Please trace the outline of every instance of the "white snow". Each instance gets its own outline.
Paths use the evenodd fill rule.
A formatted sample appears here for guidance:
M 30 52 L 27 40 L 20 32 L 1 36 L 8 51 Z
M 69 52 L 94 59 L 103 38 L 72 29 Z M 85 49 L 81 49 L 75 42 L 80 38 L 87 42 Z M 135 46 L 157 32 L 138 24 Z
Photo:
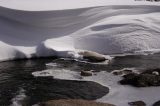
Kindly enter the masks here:
M 108 55 L 122 54 L 133 53 L 149 53 L 160 52 L 160 3 L 158 2 L 137 1 L 131 0 L 0 0 L 0 61 L 25 58 L 42 57 L 51 56 L 55 56 L 71 58 L 78 58 L 77 51 L 82 50 L 89 50 L 97 52 Z M 102 102 L 109 102 L 115 104 L 119 106 L 126 106 L 128 101 L 143 100 L 149 105 L 160 99 L 155 97 L 159 97 L 158 88 L 151 87 L 149 88 L 142 88 L 136 89 L 132 87 L 128 86 L 123 86 L 116 84 L 120 77 L 116 77 L 108 73 L 104 72 L 97 73 L 97 75 L 90 77 L 81 77 L 78 72 L 72 72 L 69 70 L 56 70 L 54 71 L 50 69 L 42 72 L 36 72 L 32 74 L 36 76 L 50 75 L 54 75 L 54 78 L 62 79 L 79 80 L 85 80 L 94 81 L 109 87 L 113 90 L 109 94 L 98 100 Z
M 53 69 L 55 70 L 51 69 L 48 69 L 48 70 L 33 72 L 32 75 L 36 77 L 43 76 L 53 76 L 54 79 L 58 79 L 71 80 L 75 80 L 83 78 L 80 76 L 80 72 L 78 75 L 78 72 L 74 72 L 69 70 L 63 69 L 62 70 L 58 69 Z
M 0 61 L 16 59 L 38 57 L 55 56 L 71 58 L 78 58 L 77 51 L 82 50 L 89 50 L 97 52 L 108 55 L 135 53 L 160 52 L 160 3 L 158 2 L 137 1 L 131 0 L 0 0 Z M 143 99 L 148 105 L 160 99 L 153 96 L 159 97 L 158 88 L 153 87 L 136 89 L 128 86 L 121 86 L 116 83 L 120 79 L 108 73 L 101 72 L 94 76 L 81 78 L 77 72 L 70 72 L 70 70 L 63 70 L 59 71 L 45 70 L 44 73 L 38 72 L 33 74 L 38 76 L 46 74 L 47 75 L 54 75 L 55 78 L 65 79 L 69 79 L 88 80 L 97 82 L 106 86 L 109 86 L 112 90 L 109 95 L 107 95 L 97 101 L 110 102 L 119 106 L 126 106 L 127 101 L 141 100 Z
M 46 1 L 42 0 L 1 0 L 0 3 L 1 6 L 14 9 L 23 10 L 35 11 L 52 10 L 58 10 L 71 9 L 80 8 L 93 7 L 98 6 L 115 5 L 156 5 L 159 3 L 149 2 L 145 1 L 145 0 L 140 0 L 135 2 L 135 0 L 66 0 L 68 1 L 64 0 L 44 0 Z M 144 4 L 144 1 L 146 2 Z
M 159 51 L 160 47 L 160 39 L 159 35 L 160 31 L 160 13 L 159 3 L 141 1 L 123 0 L 114 0 L 110 1 L 106 0 L 70 0 L 66 1 L 62 0 L 54 1 L 56 0 L 49 0 L 45 1 L 39 0 L 0 0 L 0 50 L 0 61 L 6 60 L 23 58 L 42 57 L 49 56 L 70 57 L 74 58 L 77 54 L 77 50 L 89 50 L 97 52 L 108 55 L 109 54 L 115 54 L 132 53 L 142 51 L 150 51 L 154 50 Z

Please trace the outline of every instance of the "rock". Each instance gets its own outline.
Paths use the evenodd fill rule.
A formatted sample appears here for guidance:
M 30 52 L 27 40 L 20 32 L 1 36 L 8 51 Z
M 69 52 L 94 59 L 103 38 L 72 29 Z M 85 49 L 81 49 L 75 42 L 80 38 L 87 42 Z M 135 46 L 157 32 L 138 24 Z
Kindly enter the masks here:
M 160 106 L 160 101 L 158 101 L 154 103 L 153 106 Z
M 124 69 L 123 72 L 125 74 L 129 74 L 133 72 L 133 70 L 128 69 Z
M 148 73 L 142 74 L 138 74 L 133 73 L 123 76 L 125 78 L 119 82 L 124 85 L 128 84 L 131 85 L 138 87 L 142 87 L 153 86 L 160 86 L 160 76 L 155 75 L 151 74 L 146 74 Z
M 126 84 L 132 85 L 137 87 L 141 87 L 154 86 L 160 86 L 160 77 L 159 72 L 160 74 L 160 69 L 158 68 L 154 69 L 150 69 L 144 70 L 140 73 L 138 74 L 131 72 L 133 73 L 128 74 L 123 76 L 124 79 L 120 81 L 120 83 L 125 85 Z
M 114 70 L 112 73 L 112 74 L 117 75 L 122 75 L 124 73 L 120 70 Z
M 80 55 L 85 59 L 86 59 L 91 62 L 102 62 L 106 60 L 106 57 L 103 55 L 95 52 L 89 51 L 84 51 L 77 53 Z
M 129 69 L 124 69 L 122 70 L 116 70 L 112 71 L 112 74 L 117 75 L 124 75 L 132 73 L 133 71 Z
M 76 100 L 68 99 L 70 100 L 51 100 L 47 102 L 41 103 L 40 102 L 40 106 L 116 106 L 111 104 L 105 103 L 101 103 L 93 101 L 83 100 L 78 100 L 74 99 Z
M 125 75 L 122 77 L 125 78 L 120 81 L 120 84 L 124 85 L 128 85 L 127 84 L 136 86 L 137 85 L 136 80 L 136 79 L 138 76 L 138 74 L 132 73 L 130 74 Z
M 131 106 L 146 106 L 146 104 L 142 101 L 135 101 L 133 102 L 132 102 L 127 103 Z
M 92 71 L 81 71 L 81 76 L 92 76 L 93 75 Z
M 159 72 L 155 71 L 153 71 L 152 74 L 155 75 L 159 75 Z

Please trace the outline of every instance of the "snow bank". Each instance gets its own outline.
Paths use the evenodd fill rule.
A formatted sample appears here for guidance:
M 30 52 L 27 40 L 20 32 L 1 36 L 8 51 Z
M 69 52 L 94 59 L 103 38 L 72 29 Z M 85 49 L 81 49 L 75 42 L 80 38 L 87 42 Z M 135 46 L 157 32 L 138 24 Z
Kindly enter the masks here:
M 105 54 L 127 53 L 132 53 L 138 51 L 155 49 L 159 49 L 160 47 L 160 42 L 159 44 L 160 38 L 159 34 L 160 32 L 160 28 L 159 24 L 160 20 L 160 13 L 146 13 L 147 8 L 146 6 L 146 10 L 129 10 L 119 11 L 120 12 L 119 14 L 116 10 L 116 15 L 113 15 L 105 18 L 75 33 L 76 35 L 80 35 L 75 37 L 75 42 L 79 45 L 74 45 L 79 49 L 85 49 L 94 51 L 99 52 Z M 108 14 L 104 11 L 106 16 Z M 113 12 L 109 14 L 114 14 L 114 12 Z M 134 12 L 136 11 L 136 15 Z
M 80 8 L 93 7 L 98 6 L 115 5 L 157 5 L 158 3 L 159 2 L 153 3 L 155 2 L 148 2 L 144 0 L 140 0 L 135 2 L 135 0 L 66 0 L 68 1 L 64 0 L 44 0 L 46 1 L 42 0 L 1 0 L 0 3 L 1 6 L 14 9 L 32 11 L 37 11 L 56 10 L 73 9 Z
M 160 29 L 160 9 L 158 4 L 153 3 L 149 6 L 149 2 L 139 2 L 122 0 L 109 2 L 105 0 L 87 0 L 89 1 L 84 0 L 80 1 L 74 0 L 70 0 L 66 3 L 62 3 L 63 0 L 58 1 L 48 0 L 48 2 L 44 1 L 32 0 L 6 0 L 4 1 L 0 1 L 0 19 L 0 61 L 21 58 L 43 57 L 48 56 L 73 57 L 77 54 L 77 50 L 89 50 L 105 54 L 129 53 L 133 53 L 137 51 L 141 51 L 160 50 L 160 39 L 159 35 Z M 119 3 L 119 5 L 112 5 Z M 103 5 L 109 5 L 107 6 L 101 6 Z M 44 7 L 41 6 L 44 4 Z

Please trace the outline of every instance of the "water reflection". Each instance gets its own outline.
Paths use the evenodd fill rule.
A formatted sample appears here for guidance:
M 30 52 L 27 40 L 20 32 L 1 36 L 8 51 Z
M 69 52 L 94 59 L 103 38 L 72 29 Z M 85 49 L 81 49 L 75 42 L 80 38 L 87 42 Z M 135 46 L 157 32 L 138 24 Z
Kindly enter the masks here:
M 38 59 L 36 60 L 27 60 L 25 61 L 23 60 L 6 62 L 0 63 L 0 77 L 1 75 L 0 82 L 0 105 L 7 106 L 11 105 L 12 106 L 18 106 L 16 105 L 23 106 L 30 106 L 34 104 L 42 101 L 46 101 L 52 99 L 65 99 L 69 98 L 76 99 L 82 99 L 93 100 L 101 97 L 107 94 L 109 90 L 107 87 L 102 86 L 99 84 L 92 82 L 86 82 L 59 80 L 54 80 L 50 77 L 38 77 L 36 78 L 31 75 L 32 72 L 37 71 L 43 70 L 47 69 L 45 64 L 50 62 L 53 60 L 51 59 Z M 64 61 L 63 65 L 64 64 L 68 65 L 66 66 L 68 67 L 69 65 L 67 61 Z

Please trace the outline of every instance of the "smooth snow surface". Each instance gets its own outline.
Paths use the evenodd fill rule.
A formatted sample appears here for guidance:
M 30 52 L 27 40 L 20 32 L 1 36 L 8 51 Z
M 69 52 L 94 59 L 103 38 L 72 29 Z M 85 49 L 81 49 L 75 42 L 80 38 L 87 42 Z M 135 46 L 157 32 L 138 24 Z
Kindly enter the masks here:
M 148 2 L 144 0 L 134 2 L 136 1 L 134 0 L 66 0 L 68 1 L 64 0 L 44 0 L 46 1 L 42 0 L 0 0 L 0 5 L 4 7 L 15 9 L 22 10 L 37 11 L 52 10 L 56 10 L 73 9 L 80 8 L 93 7 L 98 6 L 115 5 L 145 5 L 143 4 L 148 5 L 156 5 L 159 3 L 155 2 L 157 3 L 152 2 Z
M 71 0 L 67 1 L 61 0 L 56 1 L 54 0 L 48 0 L 44 1 L 40 0 L 0 0 L 0 50 L 0 61 L 13 59 L 24 58 L 40 57 L 49 56 L 70 57 L 74 58 L 77 54 L 77 50 L 89 50 L 97 52 L 108 55 L 109 54 L 115 54 L 132 53 L 142 51 L 150 51 L 154 50 L 158 51 L 160 48 L 160 9 L 158 3 L 142 2 L 134 1 L 130 0 L 113 0 L 111 3 L 107 0 Z

